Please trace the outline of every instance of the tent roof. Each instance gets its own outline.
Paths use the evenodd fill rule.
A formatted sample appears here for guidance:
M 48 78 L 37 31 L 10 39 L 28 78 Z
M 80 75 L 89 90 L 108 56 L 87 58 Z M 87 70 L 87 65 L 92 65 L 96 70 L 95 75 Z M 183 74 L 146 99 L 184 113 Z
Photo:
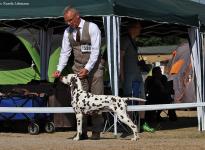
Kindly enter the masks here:
M 201 19 L 202 23 L 205 23 L 205 5 L 194 2 L 187 0 L 151 0 L 153 1 L 147 0 L 126 0 L 128 1 L 122 0 L 60 0 L 62 1 L 56 0 L 34 0 L 36 1 L 30 0 L 25 1 L 23 0 L 15 1 L 5 0 L 4 2 L 0 2 L 0 20 L 17 19 L 33 19 L 42 18 L 55 18 L 62 17 L 62 12 L 65 6 L 72 5 L 77 8 L 80 12 L 82 16 L 94 16 L 115 15 L 124 16 L 142 19 L 147 20 L 151 20 L 159 22 L 165 22 L 182 24 L 194 26 L 198 26 L 198 18 Z

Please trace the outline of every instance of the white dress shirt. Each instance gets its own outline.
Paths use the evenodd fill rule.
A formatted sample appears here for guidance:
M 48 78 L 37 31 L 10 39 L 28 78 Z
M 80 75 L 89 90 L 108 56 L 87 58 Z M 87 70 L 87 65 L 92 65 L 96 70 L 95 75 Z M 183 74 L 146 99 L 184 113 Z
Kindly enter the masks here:
M 88 70 L 90 72 L 93 68 L 97 60 L 100 53 L 101 36 L 101 32 L 96 24 L 95 24 L 91 22 L 89 24 L 89 33 L 91 41 L 91 52 L 90 57 L 87 63 L 84 68 Z M 62 43 L 62 47 L 60 55 L 59 62 L 57 66 L 57 70 L 61 72 L 67 64 L 69 58 L 71 54 L 72 46 L 71 48 L 70 42 L 68 38 L 68 36 L 69 26 L 64 32 Z M 80 28 L 80 33 L 82 36 L 83 25 L 84 27 L 85 20 L 81 19 L 79 26 Z M 77 30 L 76 30 L 74 31 L 73 31 L 72 35 L 75 41 L 76 39 Z

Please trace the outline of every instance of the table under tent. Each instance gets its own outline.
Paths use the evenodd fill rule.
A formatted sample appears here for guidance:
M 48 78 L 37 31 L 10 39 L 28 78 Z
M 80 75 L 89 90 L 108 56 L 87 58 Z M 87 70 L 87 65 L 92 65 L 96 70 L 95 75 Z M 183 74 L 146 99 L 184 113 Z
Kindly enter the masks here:
M 119 64 L 120 52 L 119 54 L 120 46 L 120 33 L 125 31 L 124 30 L 131 20 L 138 20 L 142 22 L 144 28 L 142 32 L 142 36 L 150 36 L 154 35 L 159 36 L 173 35 L 180 36 L 185 36 L 189 37 L 191 48 L 191 54 L 193 58 L 193 64 L 195 76 L 196 92 L 197 98 L 196 103 L 204 102 L 204 64 L 203 47 L 202 47 L 204 35 L 202 30 L 205 23 L 205 6 L 188 0 L 169 0 L 163 1 L 155 0 L 151 1 L 147 0 L 139 1 L 141 0 L 131 0 L 127 1 L 121 0 L 89 0 L 79 1 L 81 0 L 69 1 L 65 0 L 59 1 L 51 1 L 47 0 L 43 1 L 35 0 L 37 1 L 27 1 L 27 4 L 14 7 L 10 7 L 0 6 L 0 26 L 3 30 L 17 35 L 26 32 L 30 32 L 28 38 L 34 37 L 32 40 L 32 46 L 39 50 L 40 62 L 39 75 L 41 80 L 52 82 L 51 74 L 56 68 L 56 64 L 58 63 L 58 59 L 63 31 L 68 26 L 64 24 L 62 11 L 63 12 L 64 6 L 71 5 L 77 8 L 85 19 L 90 20 L 98 24 L 103 34 L 106 38 L 110 80 L 113 95 L 118 95 L 119 83 Z M 198 107 L 198 126 L 200 131 L 205 130 L 204 117 L 204 111 L 203 107 Z

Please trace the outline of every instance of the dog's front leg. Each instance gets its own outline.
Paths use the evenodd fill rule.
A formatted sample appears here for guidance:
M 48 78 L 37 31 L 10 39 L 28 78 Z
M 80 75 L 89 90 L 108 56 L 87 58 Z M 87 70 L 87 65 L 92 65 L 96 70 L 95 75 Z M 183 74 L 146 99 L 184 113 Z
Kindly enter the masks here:
M 72 140 L 76 140 L 76 141 L 80 140 L 80 137 L 82 133 L 82 122 L 83 114 L 79 113 L 80 114 L 76 114 L 77 126 L 77 132 L 76 137 Z

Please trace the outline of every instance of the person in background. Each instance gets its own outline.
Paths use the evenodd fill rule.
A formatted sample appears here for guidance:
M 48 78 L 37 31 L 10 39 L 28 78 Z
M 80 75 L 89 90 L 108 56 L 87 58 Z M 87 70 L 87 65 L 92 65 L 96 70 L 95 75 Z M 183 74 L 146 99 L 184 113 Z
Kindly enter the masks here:
M 166 76 L 162 74 L 161 68 L 158 66 L 159 67 L 154 67 L 152 70 L 152 76 L 148 76 L 146 80 L 145 81 L 145 91 L 147 98 L 147 104 L 167 104 L 172 103 L 173 100 L 171 96 L 174 92 L 173 90 L 173 86 L 174 85 L 170 86 L 168 80 Z M 156 118 L 157 121 L 161 121 L 162 119 L 161 115 L 160 117 L 161 110 L 156 110 L 158 111 L 150 111 L 148 115 L 149 120 L 152 120 Z M 177 116 L 176 115 L 175 110 L 168 110 L 168 115 L 170 120 L 173 121 L 177 120 Z
M 128 32 L 127 36 L 121 37 L 121 45 L 120 52 L 121 50 L 120 57 L 120 69 L 121 67 L 120 73 L 121 83 L 122 81 L 123 96 L 128 96 L 128 97 L 132 96 L 136 96 L 145 99 L 144 89 L 144 85 L 142 75 L 140 70 L 140 66 L 138 64 L 139 60 L 138 59 L 138 47 L 136 44 L 136 39 L 140 34 L 142 28 L 140 22 L 134 21 L 136 22 L 131 22 L 128 27 Z M 139 112 L 140 118 L 141 129 L 142 131 L 153 132 L 155 131 L 155 129 L 150 127 L 146 121 L 145 120 L 145 112 Z M 145 104 L 144 102 L 140 102 L 139 104 Z M 133 93 L 137 93 L 138 94 L 133 94 Z
M 73 72 L 78 75 L 81 81 L 84 90 L 90 92 L 94 94 L 101 95 L 104 93 L 103 84 L 103 67 L 101 64 L 100 46 L 101 44 L 101 32 L 96 24 L 92 23 L 93 22 L 88 22 L 81 18 L 79 12 L 74 8 L 69 6 L 64 9 L 64 18 L 65 22 L 70 26 L 65 29 L 62 42 L 62 48 L 60 54 L 59 62 L 57 66 L 57 70 L 52 74 L 56 78 L 60 76 L 62 71 L 67 64 L 69 58 L 71 54 L 71 51 L 73 51 L 74 57 L 74 64 L 72 67 Z M 104 121 L 102 115 L 94 114 L 96 115 L 92 115 L 92 139 L 100 139 L 100 133 L 103 127 L 103 123 Z M 87 130 L 87 119 L 84 119 L 83 132 L 81 136 L 81 140 L 88 139 Z

